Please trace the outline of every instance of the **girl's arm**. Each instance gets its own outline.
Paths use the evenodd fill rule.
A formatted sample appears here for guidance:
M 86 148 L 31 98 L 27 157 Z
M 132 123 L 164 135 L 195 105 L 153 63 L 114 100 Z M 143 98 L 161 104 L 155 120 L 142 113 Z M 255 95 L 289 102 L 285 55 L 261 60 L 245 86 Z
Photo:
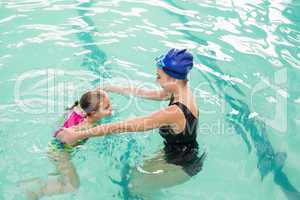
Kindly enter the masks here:
M 102 136 L 114 133 L 129 132 L 136 132 L 145 131 L 157 128 L 163 126 L 161 125 L 166 125 L 175 124 L 177 121 L 183 114 L 179 111 L 177 106 L 174 105 L 153 113 L 147 116 L 138 117 L 124 121 L 96 126 L 96 127 L 88 129 L 89 130 L 79 131 L 65 130 L 59 133 L 57 137 L 64 142 L 72 145 L 73 144 L 80 140 L 91 137 L 95 137 Z
M 152 90 L 134 87 L 132 86 L 123 86 L 111 85 L 107 85 L 103 88 L 105 91 L 128 95 L 133 95 L 153 100 L 167 100 L 170 98 L 170 94 L 162 90 Z

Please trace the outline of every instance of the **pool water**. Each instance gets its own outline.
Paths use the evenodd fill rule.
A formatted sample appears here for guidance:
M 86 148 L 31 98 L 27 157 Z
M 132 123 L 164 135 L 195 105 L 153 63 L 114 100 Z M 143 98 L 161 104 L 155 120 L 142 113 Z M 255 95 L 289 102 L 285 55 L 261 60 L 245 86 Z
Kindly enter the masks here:
M 0 200 L 26 199 L 17 186 L 18 181 L 35 177 L 45 177 L 55 169 L 46 156 L 47 146 L 52 137 L 53 132 L 60 122 L 65 108 L 70 105 L 85 91 L 107 81 L 122 85 L 134 83 L 142 87 L 156 88 L 154 58 L 173 47 L 190 49 L 195 58 L 195 66 L 190 75 L 190 85 L 197 99 L 200 111 L 198 142 L 202 151 L 206 150 L 208 155 L 202 171 L 186 183 L 165 189 L 155 199 L 251 200 L 273 199 L 278 200 L 293 200 L 300 199 L 300 162 L 299 158 L 300 146 L 300 72 L 300 2 L 296 0 L 280 0 L 276 1 L 258 0 L 247 1 L 227 0 L 214 1 L 208 0 L 105 0 L 97 1 L 83 0 L 77 1 L 55 0 L 0 0 Z M 161 137 L 154 131 L 143 133 L 123 134 L 91 139 L 74 155 L 73 160 L 81 181 L 80 189 L 74 193 L 48 197 L 43 199 L 74 199 L 78 200 L 111 199 L 130 199 L 127 192 L 128 176 L 131 167 L 140 164 L 147 158 L 153 157 L 163 146 Z M 112 116 L 103 120 L 103 124 L 146 114 L 168 104 L 136 98 L 110 94 L 114 111 Z

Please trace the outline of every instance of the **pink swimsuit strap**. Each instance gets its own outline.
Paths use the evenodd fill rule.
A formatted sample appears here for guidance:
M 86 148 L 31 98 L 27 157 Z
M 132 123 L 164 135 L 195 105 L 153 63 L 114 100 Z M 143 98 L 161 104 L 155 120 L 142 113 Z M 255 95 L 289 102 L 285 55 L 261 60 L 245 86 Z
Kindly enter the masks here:
M 84 116 L 80 113 L 78 111 L 72 110 L 69 115 L 69 116 L 66 121 L 65 121 L 63 126 L 65 127 L 63 128 L 68 128 L 76 125 L 80 123 L 84 120 Z
M 84 120 L 84 115 L 81 113 L 77 111 L 75 111 L 74 109 L 70 111 L 67 118 L 64 122 L 63 126 L 64 128 L 68 128 L 79 124 L 80 123 Z M 63 127 L 59 128 L 56 132 L 55 130 L 54 137 L 56 137 L 58 133 L 62 128 Z

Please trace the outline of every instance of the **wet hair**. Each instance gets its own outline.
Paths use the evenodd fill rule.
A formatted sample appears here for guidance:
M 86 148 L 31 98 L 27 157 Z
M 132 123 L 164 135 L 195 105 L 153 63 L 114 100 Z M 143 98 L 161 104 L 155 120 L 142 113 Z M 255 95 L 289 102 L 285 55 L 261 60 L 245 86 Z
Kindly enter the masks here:
M 99 91 L 89 91 L 87 92 L 81 96 L 80 101 L 75 101 L 72 107 L 68 109 L 70 109 L 71 110 L 79 105 L 80 105 L 81 109 L 88 115 L 92 114 L 90 113 L 99 109 L 99 105 L 100 103 L 103 99 L 104 94 Z

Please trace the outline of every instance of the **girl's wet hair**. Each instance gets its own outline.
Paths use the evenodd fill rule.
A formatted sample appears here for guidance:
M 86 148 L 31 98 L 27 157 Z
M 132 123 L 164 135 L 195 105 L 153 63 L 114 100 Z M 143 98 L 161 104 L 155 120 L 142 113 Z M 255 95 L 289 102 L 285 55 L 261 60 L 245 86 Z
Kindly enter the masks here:
M 70 108 L 68 109 L 72 110 L 75 107 L 79 105 L 80 105 L 81 108 L 88 116 L 91 112 L 96 111 L 99 109 L 99 105 L 103 98 L 104 94 L 99 91 L 89 91 L 87 92 L 81 96 L 80 101 L 75 101 L 73 106 Z

